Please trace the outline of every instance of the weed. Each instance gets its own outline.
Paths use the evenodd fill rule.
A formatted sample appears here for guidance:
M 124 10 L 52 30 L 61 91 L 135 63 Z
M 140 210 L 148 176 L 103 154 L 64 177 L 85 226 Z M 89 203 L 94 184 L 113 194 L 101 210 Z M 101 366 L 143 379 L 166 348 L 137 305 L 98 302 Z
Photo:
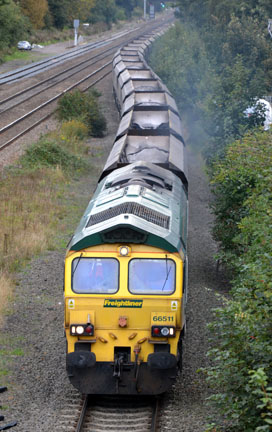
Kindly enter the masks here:
M 61 127 L 61 137 L 63 136 L 67 139 L 74 140 L 76 139 L 81 140 L 85 139 L 88 135 L 88 129 L 86 125 L 78 120 L 74 119 L 71 120 L 63 123 Z
M 12 356 L 22 356 L 24 355 L 24 351 L 22 349 L 18 348 L 15 349 L 9 352 L 11 353 L 8 353 Z
M 2 324 L 3 316 L 3 311 L 5 311 L 9 296 L 10 296 L 13 290 L 13 284 L 10 278 L 7 274 L 6 272 L 1 271 L 0 274 L 0 296 L 1 300 L 0 309 L 0 325 Z
M 84 161 L 81 158 L 74 155 L 57 144 L 46 140 L 47 139 L 43 139 L 34 144 L 27 149 L 24 156 L 22 157 L 21 162 L 24 167 L 31 168 L 39 167 L 44 166 L 59 166 L 66 170 L 76 170 L 84 168 L 86 165 Z
M 0 356 L 0 377 L 1 377 L 3 381 L 5 376 L 6 378 L 10 373 L 10 367 L 15 357 L 20 357 L 24 355 L 24 351 L 20 348 L 18 348 L 18 344 L 22 342 L 23 341 L 19 338 L 10 338 L 6 337 L 4 338 L 2 337 L 0 341 L 1 345 Z

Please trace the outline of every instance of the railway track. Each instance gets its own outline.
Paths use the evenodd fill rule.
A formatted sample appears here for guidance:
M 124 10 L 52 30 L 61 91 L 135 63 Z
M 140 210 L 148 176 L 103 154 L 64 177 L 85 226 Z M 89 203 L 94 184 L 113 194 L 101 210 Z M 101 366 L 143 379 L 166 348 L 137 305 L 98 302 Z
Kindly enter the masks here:
M 160 399 L 156 398 L 140 397 L 142 398 L 106 396 L 99 397 L 85 396 L 79 401 L 77 401 L 77 407 L 72 410 L 68 408 L 62 413 L 59 426 L 56 432 L 123 432 L 127 431 L 142 432 L 157 432 L 160 407 Z
M 24 85 L 22 89 L 22 81 L 16 81 L 10 86 L 10 82 L 0 85 L 0 111 L 1 115 L 0 126 L 0 151 L 4 149 L 41 123 L 48 119 L 56 110 L 58 99 L 67 92 L 75 88 L 85 91 L 92 87 L 111 73 L 111 62 L 113 53 L 123 45 L 143 34 L 149 34 L 161 25 L 166 26 L 171 19 L 160 21 L 148 27 L 144 25 L 144 29 L 138 29 L 129 33 L 129 40 L 127 33 L 121 35 L 118 40 L 116 38 L 101 42 L 102 46 L 91 46 L 82 50 L 80 62 L 77 52 L 74 57 L 69 56 L 67 61 L 67 54 L 59 56 L 61 64 L 52 69 L 38 74 L 33 77 L 33 66 L 28 68 L 24 68 Z M 8 78 L 13 79 L 18 75 L 10 73 Z M 69 59 L 69 67 L 67 62 Z
M 28 76 L 32 76 L 52 67 L 56 67 L 60 63 L 77 58 L 77 57 L 94 50 L 94 49 L 102 47 L 107 45 L 113 41 L 121 37 L 126 36 L 140 29 L 137 27 L 132 30 L 126 31 L 121 32 L 109 38 L 102 38 L 99 42 L 95 42 L 84 45 L 84 47 L 76 48 L 72 49 L 70 53 L 65 53 L 50 57 L 38 62 L 33 63 L 12 71 L 0 74 L 0 85 L 9 84 L 24 78 Z

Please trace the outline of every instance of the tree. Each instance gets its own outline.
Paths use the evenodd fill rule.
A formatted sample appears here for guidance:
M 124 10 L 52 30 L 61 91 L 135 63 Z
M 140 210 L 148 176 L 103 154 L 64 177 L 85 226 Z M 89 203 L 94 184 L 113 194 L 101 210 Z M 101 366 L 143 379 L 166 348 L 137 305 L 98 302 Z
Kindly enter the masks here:
M 127 18 L 131 18 L 134 7 L 137 6 L 137 0 L 116 0 L 116 4 L 119 8 L 120 7 L 125 10 L 125 15 L 126 13 Z
M 73 24 L 69 21 L 68 14 L 69 4 L 69 0 L 48 0 L 49 12 L 52 18 L 53 24 L 56 28 L 61 29 L 62 29 L 67 25 L 71 25 Z
M 28 19 L 22 15 L 20 7 L 15 4 L 12 0 L 6 2 L 1 0 L 0 9 L 0 51 L 4 50 L 18 42 L 18 40 L 22 39 L 30 28 L 30 24 Z
M 94 6 L 91 11 L 90 22 L 94 23 L 98 22 L 102 22 L 106 23 L 108 28 L 111 28 L 112 23 L 116 21 L 117 8 L 114 0 L 96 0 Z
M 34 28 L 37 29 L 43 28 L 45 24 L 44 21 L 45 15 L 47 14 L 48 10 L 48 4 L 47 0 L 39 0 L 38 2 L 35 0 L 21 0 L 20 5 L 22 9 L 24 15 L 28 17 Z
M 70 23 L 74 23 L 73 22 L 74 19 L 78 19 L 82 22 L 84 22 L 88 21 L 88 19 L 91 13 L 91 11 L 95 4 L 95 0 L 73 0 L 73 2 L 71 2 L 67 11 L 67 17 Z

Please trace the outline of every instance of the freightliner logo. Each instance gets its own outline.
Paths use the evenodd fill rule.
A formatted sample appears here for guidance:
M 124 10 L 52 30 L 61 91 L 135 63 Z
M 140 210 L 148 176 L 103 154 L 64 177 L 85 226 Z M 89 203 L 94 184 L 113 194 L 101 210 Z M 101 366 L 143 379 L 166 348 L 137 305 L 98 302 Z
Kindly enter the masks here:
M 115 299 L 105 299 L 104 302 L 104 307 L 121 308 L 142 308 L 143 300 L 139 300 Z

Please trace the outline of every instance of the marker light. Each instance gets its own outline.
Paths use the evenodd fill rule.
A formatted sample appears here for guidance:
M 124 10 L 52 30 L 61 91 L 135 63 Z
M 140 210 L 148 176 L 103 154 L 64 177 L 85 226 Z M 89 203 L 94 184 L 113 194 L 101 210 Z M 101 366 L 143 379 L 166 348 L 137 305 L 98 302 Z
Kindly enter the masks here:
M 153 329 L 153 333 L 157 335 L 161 334 L 160 333 L 160 329 L 156 327 L 154 328 Z
M 85 328 L 85 332 L 89 334 L 91 334 L 93 331 L 93 327 L 89 325 Z

